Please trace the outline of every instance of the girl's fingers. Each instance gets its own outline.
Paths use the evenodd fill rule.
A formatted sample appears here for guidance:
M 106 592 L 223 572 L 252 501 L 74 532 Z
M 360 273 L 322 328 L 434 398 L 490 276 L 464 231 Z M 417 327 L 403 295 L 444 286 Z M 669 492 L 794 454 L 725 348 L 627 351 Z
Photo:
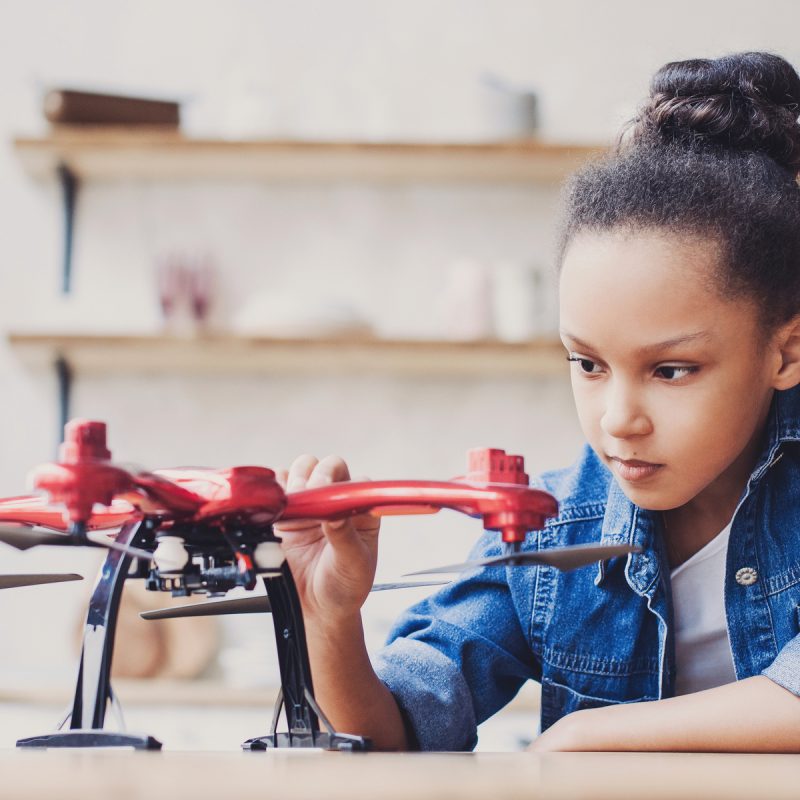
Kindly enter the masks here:
M 334 455 L 328 455 L 316 464 L 307 481 L 307 488 L 326 485 L 336 482 L 346 481 L 350 480 L 349 469 L 345 461 L 339 457 Z
M 286 474 L 284 490 L 288 493 L 316 487 L 328 485 L 335 482 L 350 480 L 349 470 L 345 461 L 338 456 L 330 455 L 320 460 L 308 454 L 297 457 Z M 276 526 L 279 530 L 288 531 L 295 531 L 315 529 L 322 523 L 332 531 L 343 527 L 349 520 L 345 519 L 331 522 L 308 520 L 299 520 L 280 522 Z M 286 470 L 276 471 L 276 476 L 280 484 L 282 475 Z
M 321 460 L 317 460 L 314 456 L 307 454 L 296 458 L 288 471 L 282 470 L 275 472 L 279 482 L 284 481 L 287 492 L 298 491 L 350 480 L 349 468 L 343 459 L 334 455 L 327 456 Z M 276 529 L 286 532 L 297 532 L 314 530 L 321 528 L 322 532 L 337 548 L 346 547 L 349 540 L 356 544 L 359 535 L 377 536 L 380 526 L 380 519 L 369 514 L 361 514 L 354 517 L 349 517 L 337 520 L 303 520 L 281 521 L 276 524 Z M 369 478 L 359 478 L 359 481 L 367 481 Z
M 334 455 L 328 455 L 318 463 L 308 480 L 307 488 L 329 485 L 333 483 L 350 480 L 349 468 L 344 460 Z M 330 534 L 335 536 L 338 531 L 350 536 L 355 534 L 352 524 L 352 518 L 337 519 L 323 522 L 323 531 L 327 537 L 331 538 Z
M 288 469 L 274 469 L 276 481 L 282 489 L 286 490 L 288 474 Z
M 315 520 L 289 520 L 285 521 L 279 520 L 273 524 L 273 529 L 283 532 L 312 531 L 319 529 L 319 522 Z
M 318 460 L 313 455 L 305 454 L 295 459 L 289 468 L 286 483 L 286 491 L 290 492 L 302 490 L 306 485 L 308 480 L 314 469 L 318 465 Z
M 368 512 L 352 518 L 353 524 L 360 534 L 364 534 L 377 536 L 379 532 L 381 522 L 380 518 Z M 372 479 L 366 476 L 359 476 L 352 479 L 355 482 L 370 482 Z

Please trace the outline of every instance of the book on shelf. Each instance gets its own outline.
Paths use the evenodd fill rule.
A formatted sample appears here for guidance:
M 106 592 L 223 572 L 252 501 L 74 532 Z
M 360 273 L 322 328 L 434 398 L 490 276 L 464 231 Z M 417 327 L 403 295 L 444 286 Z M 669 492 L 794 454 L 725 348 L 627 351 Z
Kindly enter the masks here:
M 54 125 L 119 126 L 158 126 L 178 128 L 180 115 L 179 103 L 173 101 L 64 89 L 52 89 L 44 95 L 43 108 L 45 116 Z

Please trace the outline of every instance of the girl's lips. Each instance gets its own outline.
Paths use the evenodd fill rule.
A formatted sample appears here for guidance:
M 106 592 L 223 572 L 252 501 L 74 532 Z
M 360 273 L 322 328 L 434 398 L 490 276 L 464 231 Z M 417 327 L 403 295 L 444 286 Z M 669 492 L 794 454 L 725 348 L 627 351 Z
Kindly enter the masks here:
M 621 478 L 629 482 L 635 482 L 647 479 L 656 473 L 663 465 L 634 460 L 626 461 L 613 457 L 611 459 L 614 469 Z

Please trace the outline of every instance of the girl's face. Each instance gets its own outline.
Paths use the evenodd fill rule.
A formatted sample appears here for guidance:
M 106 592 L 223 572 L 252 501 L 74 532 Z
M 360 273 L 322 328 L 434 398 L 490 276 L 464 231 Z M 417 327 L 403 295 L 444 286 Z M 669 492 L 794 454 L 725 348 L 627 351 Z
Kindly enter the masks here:
M 755 305 L 747 299 L 725 299 L 715 290 L 713 272 L 717 257 L 715 247 L 708 242 L 658 231 L 633 232 L 621 231 L 578 233 L 565 254 L 560 281 L 561 338 L 572 359 L 571 378 L 579 419 L 588 443 L 611 471 L 629 500 L 652 511 L 678 508 L 706 492 L 710 498 L 733 492 L 736 501 L 760 451 L 762 433 L 773 391 L 771 377 L 774 366 L 767 357 Z

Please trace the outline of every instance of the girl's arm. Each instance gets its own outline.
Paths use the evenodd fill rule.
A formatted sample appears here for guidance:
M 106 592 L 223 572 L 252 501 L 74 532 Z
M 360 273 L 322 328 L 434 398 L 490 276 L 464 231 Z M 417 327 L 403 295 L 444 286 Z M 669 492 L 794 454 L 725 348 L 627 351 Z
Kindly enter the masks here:
M 372 668 L 365 644 L 361 616 L 354 614 L 346 618 L 320 621 L 312 617 L 305 620 L 309 654 L 313 675 L 315 699 L 338 732 L 367 736 L 376 750 L 409 750 L 409 745 L 404 724 L 398 705 L 390 691 L 379 679 Z
M 530 749 L 537 751 L 673 751 L 800 753 L 800 698 L 764 676 L 756 676 L 708 690 L 664 700 L 616 705 L 579 711 L 562 718 L 535 741 Z

